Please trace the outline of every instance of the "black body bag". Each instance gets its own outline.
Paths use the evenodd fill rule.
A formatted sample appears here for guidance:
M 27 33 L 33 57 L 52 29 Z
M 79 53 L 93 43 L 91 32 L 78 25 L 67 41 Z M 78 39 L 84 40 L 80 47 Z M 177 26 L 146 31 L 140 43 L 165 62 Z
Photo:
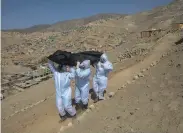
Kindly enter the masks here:
M 76 66 L 77 62 L 77 61 L 82 62 L 85 60 L 90 60 L 90 62 L 92 66 L 100 60 L 100 57 L 103 53 L 96 51 L 87 51 L 76 53 L 66 52 L 68 51 L 57 50 L 56 52 L 49 56 L 48 55 L 48 59 L 58 64 L 63 65 Z

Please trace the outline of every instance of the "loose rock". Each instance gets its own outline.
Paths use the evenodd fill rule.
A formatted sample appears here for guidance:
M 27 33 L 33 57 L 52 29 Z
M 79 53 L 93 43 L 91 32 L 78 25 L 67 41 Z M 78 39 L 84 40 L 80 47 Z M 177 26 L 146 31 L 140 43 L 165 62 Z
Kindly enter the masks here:
M 110 98 L 114 96 L 116 94 L 113 92 L 111 92 L 108 94 Z
M 157 65 L 157 61 L 154 61 L 153 64 L 156 65 Z
M 95 106 L 93 104 L 88 107 L 91 109 L 91 110 L 95 108 Z
M 154 62 L 151 63 L 153 64 L 149 65 L 152 67 L 156 65 L 157 64 L 155 60 Z
M 167 55 L 163 54 L 162 57 L 165 57 Z
M 133 115 L 135 113 L 131 112 L 130 111 L 130 115 Z
M 144 76 L 141 72 L 140 74 L 139 72 L 138 77 L 144 77 Z
M 73 125 L 70 121 L 68 124 L 68 127 L 71 127 Z
M 143 69 L 142 72 L 145 72 L 146 70 L 147 69 Z
M 137 80 L 138 78 L 138 76 L 134 76 L 133 79 L 133 80 Z
M 125 88 L 127 86 L 125 85 L 124 85 L 120 88 Z
M 131 84 L 131 81 L 127 81 L 127 84 Z
M 117 116 L 117 119 L 120 119 L 120 116 Z
M 60 129 L 60 131 L 61 133 L 64 129 L 63 125 Z
M 86 112 L 89 113 L 90 111 L 90 109 L 87 109 Z
M 181 64 L 177 64 L 176 66 L 177 68 L 181 68 Z

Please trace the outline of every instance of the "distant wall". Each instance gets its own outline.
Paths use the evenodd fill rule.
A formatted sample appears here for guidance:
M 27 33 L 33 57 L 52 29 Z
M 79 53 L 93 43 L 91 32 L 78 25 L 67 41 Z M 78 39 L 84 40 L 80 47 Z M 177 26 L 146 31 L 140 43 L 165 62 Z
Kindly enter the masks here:
M 160 34 L 162 30 L 160 29 L 156 30 L 152 30 L 144 31 L 141 32 L 141 38 L 149 37 L 159 35 Z

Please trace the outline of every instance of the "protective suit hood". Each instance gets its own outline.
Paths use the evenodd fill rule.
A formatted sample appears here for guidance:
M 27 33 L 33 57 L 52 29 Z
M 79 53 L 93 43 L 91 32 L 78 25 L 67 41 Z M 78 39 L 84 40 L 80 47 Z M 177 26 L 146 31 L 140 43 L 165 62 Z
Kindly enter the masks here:
M 80 67 L 84 67 L 84 69 L 90 68 L 90 60 L 87 60 L 83 61 L 80 65 Z
M 91 71 L 90 68 L 90 60 L 85 60 L 78 66 L 80 67 L 76 69 L 75 78 L 76 76 L 75 83 L 76 86 L 75 91 L 75 102 L 78 103 L 82 102 L 83 105 L 87 105 L 88 103 L 89 94 L 90 82 L 89 84 Z
M 108 61 L 108 58 L 106 54 L 105 53 L 101 55 L 101 59 L 105 61 Z
M 70 68 L 70 72 L 65 73 L 63 72 L 59 72 L 52 62 L 50 60 L 48 64 L 48 65 L 53 74 L 54 78 L 55 85 L 56 91 L 56 105 L 60 115 L 62 116 L 66 115 L 66 112 L 73 116 L 77 113 L 76 112 L 75 108 L 72 107 L 72 90 L 70 86 L 71 80 L 75 78 L 75 72 L 74 68 Z M 60 64 L 60 69 L 66 69 L 67 67 L 68 66 L 63 66 L 63 68 Z

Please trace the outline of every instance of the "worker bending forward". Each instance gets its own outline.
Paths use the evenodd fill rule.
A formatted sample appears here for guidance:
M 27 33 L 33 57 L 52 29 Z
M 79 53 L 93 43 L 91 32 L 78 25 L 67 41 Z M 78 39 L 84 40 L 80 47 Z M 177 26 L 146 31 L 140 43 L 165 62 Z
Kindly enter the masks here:
M 90 67 L 90 60 L 87 60 L 83 61 L 80 65 L 80 62 L 77 63 L 77 65 L 75 77 L 76 82 L 75 93 L 76 110 L 81 109 L 79 108 L 86 109 L 87 109 L 88 105 L 89 89 L 90 85 L 89 84 L 90 76 L 91 72 Z
M 76 116 L 76 112 L 75 108 L 72 107 L 72 102 L 71 95 L 72 91 L 70 86 L 71 82 L 71 80 L 75 78 L 75 72 L 74 68 L 70 68 L 69 66 L 65 66 L 61 67 L 61 65 L 57 70 L 55 67 L 53 63 L 54 62 L 49 61 L 48 64 L 50 69 L 53 73 L 54 77 L 56 92 L 56 105 L 58 109 L 59 113 L 59 115 L 61 119 L 60 121 L 65 121 L 68 116 L 71 117 Z
M 99 100 L 103 100 L 105 99 L 104 96 L 104 91 L 107 87 L 108 77 L 109 72 L 113 70 L 113 67 L 111 62 L 107 60 L 109 59 L 108 58 L 106 54 L 105 53 L 101 55 L 100 60 L 95 66 L 96 70 L 96 74 L 94 75 L 93 82 L 93 89 L 96 95 L 96 99 L 93 101 L 96 102 Z

